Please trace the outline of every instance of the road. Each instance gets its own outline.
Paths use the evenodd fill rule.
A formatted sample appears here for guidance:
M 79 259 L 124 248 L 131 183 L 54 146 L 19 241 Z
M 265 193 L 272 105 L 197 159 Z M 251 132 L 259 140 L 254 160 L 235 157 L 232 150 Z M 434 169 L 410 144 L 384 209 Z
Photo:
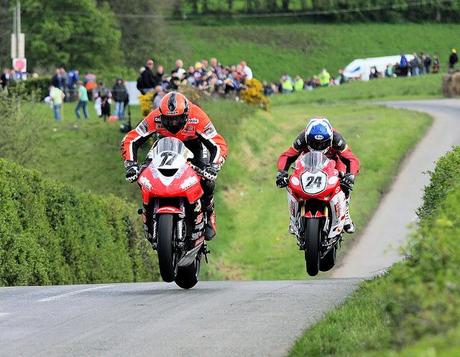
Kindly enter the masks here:
M 183 291 L 172 284 L 158 283 L 0 288 L 0 356 L 239 356 L 284 356 L 295 339 L 306 328 L 322 317 L 326 312 L 341 302 L 358 286 L 359 282 L 384 270 L 401 257 L 396 250 L 388 247 L 401 245 L 407 234 L 407 227 L 415 218 L 414 210 L 419 206 L 423 187 L 429 180 L 424 172 L 434 167 L 434 161 L 454 144 L 460 144 L 460 100 L 430 101 L 389 103 L 388 105 L 426 111 L 436 118 L 434 125 L 403 164 L 401 172 L 357 243 L 331 278 L 307 281 L 201 282 L 193 290 Z

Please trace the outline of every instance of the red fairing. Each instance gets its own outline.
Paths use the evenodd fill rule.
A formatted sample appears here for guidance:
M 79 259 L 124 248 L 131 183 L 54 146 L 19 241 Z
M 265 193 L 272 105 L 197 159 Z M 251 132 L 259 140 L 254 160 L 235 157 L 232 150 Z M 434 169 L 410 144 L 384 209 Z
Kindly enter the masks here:
M 196 202 L 204 193 L 200 183 L 200 178 L 192 168 L 187 164 L 185 170 L 180 170 L 169 180 L 170 184 L 166 184 L 160 179 L 158 170 L 150 166 L 143 170 L 137 181 L 142 191 L 142 196 L 144 204 L 148 204 L 153 198 L 170 197 L 185 197 L 188 201 L 190 203 Z
M 324 189 L 316 193 L 309 193 L 305 192 L 302 182 L 302 175 L 307 174 L 304 166 L 300 160 L 297 160 L 294 171 L 289 180 L 289 191 L 296 197 L 298 201 L 306 201 L 312 199 L 328 202 L 341 190 L 340 186 L 339 173 L 336 168 L 336 163 L 334 160 L 330 160 L 327 164 L 321 171 L 324 175 L 324 177 L 327 181 Z M 305 217 L 319 217 L 323 215 L 316 213 L 313 216 L 311 212 L 306 212 Z

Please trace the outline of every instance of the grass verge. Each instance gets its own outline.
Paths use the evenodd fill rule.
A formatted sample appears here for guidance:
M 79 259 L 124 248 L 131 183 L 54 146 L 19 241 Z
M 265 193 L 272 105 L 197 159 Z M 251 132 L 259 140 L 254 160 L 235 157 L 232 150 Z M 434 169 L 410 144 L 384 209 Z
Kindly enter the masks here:
M 429 186 L 425 189 L 424 202 L 419 211 L 420 221 L 417 231 L 411 239 L 407 251 L 408 259 L 395 265 L 386 275 L 366 283 L 340 307 L 333 311 L 300 338 L 290 352 L 290 356 L 393 356 L 397 355 L 406 356 L 428 355 L 433 356 L 457 356 L 460 352 L 460 273 L 458 268 L 460 264 L 460 182 L 457 174 L 460 169 L 460 146 L 438 161 Z

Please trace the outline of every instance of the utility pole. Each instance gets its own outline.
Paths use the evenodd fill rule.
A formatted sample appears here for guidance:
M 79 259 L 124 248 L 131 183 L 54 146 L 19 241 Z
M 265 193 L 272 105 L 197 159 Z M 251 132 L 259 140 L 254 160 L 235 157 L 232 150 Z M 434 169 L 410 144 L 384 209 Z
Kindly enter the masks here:
M 27 72 L 27 64 L 25 56 L 25 37 L 21 30 L 21 5 L 20 0 L 16 0 L 16 5 L 14 9 L 13 24 L 13 33 L 11 36 L 11 57 L 13 64 L 13 68 L 21 74 Z

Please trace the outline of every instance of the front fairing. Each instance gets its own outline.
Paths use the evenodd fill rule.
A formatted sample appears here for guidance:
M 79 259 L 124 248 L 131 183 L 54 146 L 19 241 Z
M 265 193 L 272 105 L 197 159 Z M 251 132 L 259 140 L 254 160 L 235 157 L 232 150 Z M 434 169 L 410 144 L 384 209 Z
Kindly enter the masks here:
M 186 162 L 172 177 L 165 177 L 157 168 L 150 164 L 141 174 L 138 180 L 138 183 L 141 188 L 143 201 L 146 205 L 152 200 L 150 199 L 164 197 L 185 197 L 189 203 L 195 202 L 204 194 L 200 182 L 200 178 L 192 168 Z
M 289 180 L 289 188 L 291 192 L 297 199 L 302 200 L 315 199 L 325 201 L 329 201 L 334 195 L 340 191 L 340 181 L 338 177 L 338 172 L 335 168 L 336 163 L 334 160 L 328 159 L 324 161 L 322 166 L 313 168 L 306 165 L 301 156 L 296 162 L 294 170 Z

